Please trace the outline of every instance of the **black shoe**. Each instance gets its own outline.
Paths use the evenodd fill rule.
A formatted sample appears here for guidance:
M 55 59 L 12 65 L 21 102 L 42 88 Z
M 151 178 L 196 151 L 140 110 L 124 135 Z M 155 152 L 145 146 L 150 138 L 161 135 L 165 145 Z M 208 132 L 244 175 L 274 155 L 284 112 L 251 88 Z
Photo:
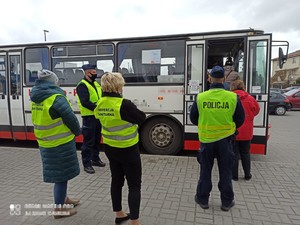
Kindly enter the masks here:
M 233 200 L 229 206 L 223 206 L 222 204 L 221 209 L 223 211 L 228 211 L 235 205 L 235 201 Z
M 127 214 L 127 216 L 119 218 L 115 218 L 115 224 L 120 224 L 130 219 L 130 214 Z
M 251 173 L 249 176 L 245 176 L 245 180 L 249 181 L 252 177 Z
M 237 181 L 238 181 L 238 177 L 232 177 L 232 180 Z
M 201 208 L 204 209 L 208 209 L 209 207 L 209 205 L 207 204 L 202 204 L 198 199 L 196 194 L 195 196 L 195 202 L 200 205 Z
M 92 161 L 92 165 L 95 166 L 100 167 L 104 167 L 107 165 L 105 163 L 100 160 L 96 161 Z
M 90 174 L 94 174 L 95 172 L 94 168 L 91 166 L 86 166 L 85 168 L 84 166 L 84 171 Z

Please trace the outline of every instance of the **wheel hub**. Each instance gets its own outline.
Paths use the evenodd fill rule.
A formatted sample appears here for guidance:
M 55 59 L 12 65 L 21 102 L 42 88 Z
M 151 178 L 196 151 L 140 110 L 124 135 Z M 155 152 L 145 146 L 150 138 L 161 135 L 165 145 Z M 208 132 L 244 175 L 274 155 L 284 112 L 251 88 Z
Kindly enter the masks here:
M 155 145 L 159 146 L 160 147 L 165 147 L 171 144 L 173 140 L 173 132 L 171 128 L 165 124 L 158 124 L 158 125 L 154 127 L 151 133 L 151 139 Z

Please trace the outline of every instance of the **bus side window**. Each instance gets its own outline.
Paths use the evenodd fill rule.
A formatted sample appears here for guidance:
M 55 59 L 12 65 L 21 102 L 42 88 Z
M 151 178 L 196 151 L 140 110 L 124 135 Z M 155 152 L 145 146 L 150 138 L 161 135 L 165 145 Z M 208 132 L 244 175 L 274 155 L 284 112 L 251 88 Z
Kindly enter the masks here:
M 60 85 L 61 84 L 65 83 L 65 78 L 62 72 L 63 71 L 57 70 L 54 71 L 57 76 L 59 80 Z
M 30 70 L 26 69 L 26 83 L 34 84 L 37 79 L 38 79 L 37 72 L 38 71 L 33 71 L 31 72 Z
M 6 77 L 1 74 L 0 75 L 0 94 L 6 95 Z

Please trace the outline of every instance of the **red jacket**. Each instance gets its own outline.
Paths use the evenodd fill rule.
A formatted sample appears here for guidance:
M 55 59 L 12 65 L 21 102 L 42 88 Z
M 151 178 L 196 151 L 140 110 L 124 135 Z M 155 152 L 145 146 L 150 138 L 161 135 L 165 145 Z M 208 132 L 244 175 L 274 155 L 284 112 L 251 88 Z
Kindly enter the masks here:
M 260 108 L 257 102 L 250 94 L 245 91 L 241 90 L 235 90 L 232 92 L 234 92 L 239 96 L 245 112 L 245 120 L 242 126 L 238 128 L 238 136 L 237 134 L 236 139 L 237 141 L 246 140 L 252 140 L 253 136 L 253 121 L 255 116 L 259 113 L 260 109 Z

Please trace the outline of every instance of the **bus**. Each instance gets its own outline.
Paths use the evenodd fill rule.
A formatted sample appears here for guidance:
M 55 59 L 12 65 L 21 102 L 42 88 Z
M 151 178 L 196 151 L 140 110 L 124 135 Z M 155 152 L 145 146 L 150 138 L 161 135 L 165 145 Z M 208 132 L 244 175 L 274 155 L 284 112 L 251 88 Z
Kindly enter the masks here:
M 235 69 L 246 85 L 246 89 L 258 102 L 261 109 L 259 115 L 255 117 L 254 136 L 251 146 L 251 153 L 258 154 L 266 154 L 269 131 L 268 105 L 271 73 L 270 69 L 271 61 L 272 35 L 261 30 L 249 29 L 237 30 L 139 37 L 121 38 L 114 39 L 35 43 L 0 46 L 0 138 L 16 140 L 35 140 L 31 119 L 30 100 L 30 92 L 37 78 L 38 70 L 47 69 L 54 71 L 59 78 L 60 87 L 64 90 L 80 122 L 81 120 L 76 97 L 76 85 L 84 76 L 81 68 L 83 64 L 90 63 L 97 65 L 97 72 L 99 79 L 104 72 L 119 72 L 123 74 L 126 83 L 123 92 L 124 97 L 128 98 L 140 109 L 146 113 L 147 117 L 145 122 L 139 129 L 142 148 L 149 153 L 174 155 L 183 150 L 198 150 L 200 146 L 197 129 L 191 122 L 189 118 L 190 108 L 198 93 L 209 89 L 209 85 L 207 81 L 209 70 L 215 65 L 224 65 L 225 58 L 232 57 Z M 281 66 L 286 58 L 281 49 Z M 76 142 L 82 142 L 82 136 L 78 136 Z

